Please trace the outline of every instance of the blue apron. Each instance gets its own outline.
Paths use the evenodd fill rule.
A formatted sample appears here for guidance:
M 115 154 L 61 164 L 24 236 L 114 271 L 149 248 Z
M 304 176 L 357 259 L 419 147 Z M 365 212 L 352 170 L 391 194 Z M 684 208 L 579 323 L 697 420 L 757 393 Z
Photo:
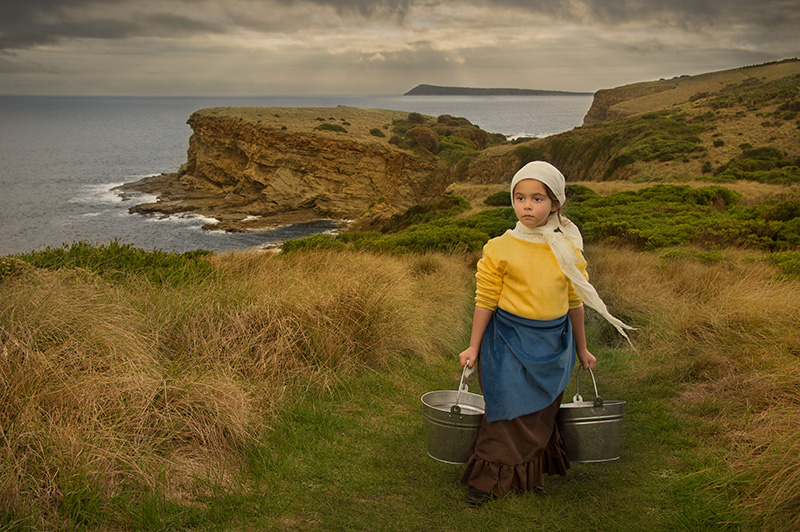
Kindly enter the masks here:
M 571 323 L 567 315 L 554 320 L 544 321 L 522 318 L 498 308 L 490 320 L 482 340 L 480 358 L 482 389 L 485 401 L 487 421 L 508 420 L 538 411 L 550 405 L 567 386 L 575 363 L 576 351 Z

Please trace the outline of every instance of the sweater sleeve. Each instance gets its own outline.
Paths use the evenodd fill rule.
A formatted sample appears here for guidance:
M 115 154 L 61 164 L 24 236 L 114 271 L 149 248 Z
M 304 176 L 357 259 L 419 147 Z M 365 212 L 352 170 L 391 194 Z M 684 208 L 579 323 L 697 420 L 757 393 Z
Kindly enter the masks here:
M 491 310 L 496 310 L 502 289 L 503 285 L 503 275 L 502 268 L 494 252 L 494 246 L 491 240 L 484 246 L 483 255 L 477 265 L 477 271 L 476 275 L 477 285 L 475 301 L 477 306 Z
M 572 309 L 580 307 L 583 303 L 582 299 L 577 293 L 572 282 L 569 282 L 568 294 L 569 302 L 569 308 Z M 580 250 L 574 247 L 578 259 L 576 266 L 586 279 L 589 280 L 589 277 L 587 269 L 587 263 Z

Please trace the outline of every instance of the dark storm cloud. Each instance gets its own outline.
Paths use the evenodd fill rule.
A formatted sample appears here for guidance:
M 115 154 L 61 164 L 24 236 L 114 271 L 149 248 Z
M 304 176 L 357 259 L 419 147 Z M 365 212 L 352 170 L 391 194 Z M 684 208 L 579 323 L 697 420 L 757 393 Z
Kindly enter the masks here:
M 21 49 L 44 44 L 51 44 L 67 38 L 121 39 L 138 36 L 169 35 L 182 35 L 204 32 L 223 32 L 225 27 L 196 20 L 188 16 L 167 12 L 140 12 L 135 2 L 123 0 L 105 0 L 101 3 L 91 0 L 27 0 L 23 2 L 5 2 L 0 5 L 0 49 Z M 125 17 L 116 18 L 98 13 L 98 8 L 116 5 L 130 8 Z
M 160 4 L 137 0 L 5 0 L 0 5 L 0 49 L 22 49 L 45 44 L 52 44 L 66 38 L 122 39 L 139 36 L 149 36 L 162 34 L 177 35 L 208 33 L 224 33 L 236 26 L 265 31 L 280 29 L 271 25 L 268 16 L 257 16 L 272 5 L 277 9 L 307 5 L 333 8 L 341 16 L 373 17 L 399 21 L 407 13 L 411 0 L 277 0 L 273 2 L 251 2 L 243 6 L 233 2 L 211 2 L 180 0 L 166 0 Z M 191 15 L 196 14 L 201 16 L 213 4 L 225 7 L 225 18 L 211 24 Z M 107 14 L 109 6 L 126 15 L 115 18 Z
M 614 27 L 629 24 L 657 25 L 691 31 L 712 31 L 715 26 L 741 26 L 750 38 L 773 40 L 790 38 L 800 23 L 800 11 L 795 0 L 629 0 L 319 0 L 207 0 L 18 0 L 3 0 L 0 4 L 0 49 L 23 49 L 73 38 L 120 39 L 139 36 L 225 33 L 242 27 L 261 32 L 293 31 L 281 18 L 282 12 L 304 10 L 309 15 L 326 8 L 334 10 L 339 17 L 381 20 L 400 25 L 412 8 L 417 13 L 438 5 L 454 8 L 475 6 L 488 10 L 509 10 L 508 18 L 513 19 L 513 11 L 542 16 L 544 25 L 558 22 L 577 25 Z M 294 25 L 315 24 L 311 16 L 304 22 L 297 16 L 292 19 Z M 211 22 L 204 20 L 205 14 L 212 13 Z

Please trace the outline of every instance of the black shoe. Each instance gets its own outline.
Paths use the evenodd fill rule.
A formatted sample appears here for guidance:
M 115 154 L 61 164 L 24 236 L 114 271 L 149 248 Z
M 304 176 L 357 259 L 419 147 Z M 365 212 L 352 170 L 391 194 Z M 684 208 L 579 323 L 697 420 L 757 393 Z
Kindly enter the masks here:
M 466 498 L 468 503 L 475 506 L 479 506 L 489 501 L 491 497 L 490 493 L 474 488 L 470 487 L 467 490 Z

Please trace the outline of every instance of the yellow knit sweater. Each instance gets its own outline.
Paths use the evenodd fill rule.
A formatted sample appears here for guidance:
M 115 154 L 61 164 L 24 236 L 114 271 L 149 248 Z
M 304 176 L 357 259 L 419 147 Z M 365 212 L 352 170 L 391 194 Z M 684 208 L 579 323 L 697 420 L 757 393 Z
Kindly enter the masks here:
M 497 307 L 520 317 L 544 321 L 558 318 L 566 314 L 569 309 L 580 307 L 582 302 L 569 280 L 560 269 L 554 255 L 546 243 L 534 243 L 519 239 L 507 232 L 502 236 L 492 239 L 484 246 L 483 255 L 478 263 L 476 301 L 476 305 L 494 311 Z M 587 279 L 586 263 L 580 251 L 573 247 L 579 260 L 577 266 Z

